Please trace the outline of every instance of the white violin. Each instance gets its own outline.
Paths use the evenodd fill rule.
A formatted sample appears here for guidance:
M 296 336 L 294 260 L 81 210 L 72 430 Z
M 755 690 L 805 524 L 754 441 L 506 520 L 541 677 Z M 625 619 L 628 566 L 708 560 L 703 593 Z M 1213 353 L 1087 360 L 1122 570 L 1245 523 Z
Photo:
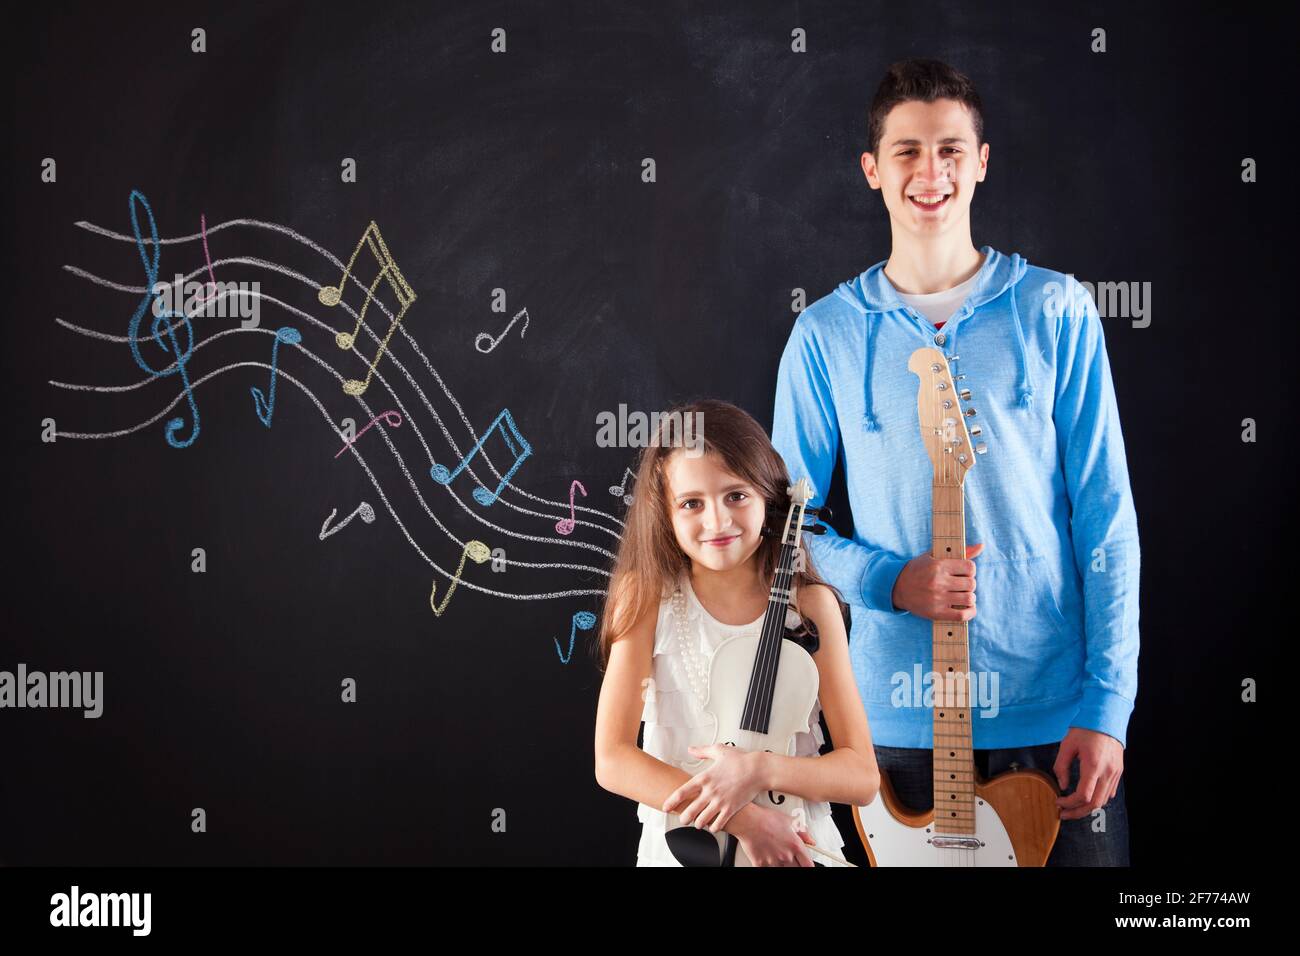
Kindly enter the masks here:
M 815 491 L 807 479 L 800 479 L 787 491 L 792 500 L 781 536 L 780 553 L 760 636 L 736 635 L 719 644 L 710 661 L 705 712 L 713 718 L 715 729 L 713 743 L 795 756 L 797 734 L 811 731 L 809 718 L 819 691 L 819 671 L 810 653 L 794 641 L 784 639 L 793 570 L 802 532 L 823 533 L 823 526 L 804 527 L 805 510 L 815 517 L 817 510 L 805 508 Z M 681 823 L 679 814 L 670 814 L 665 837 L 673 856 L 685 866 L 753 866 L 736 837 L 722 830 L 716 834 Z M 769 790 L 754 798 L 754 803 L 806 821 L 805 801 L 799 796 Z M 693 776 L 708 768 L 714 761 L 704 758 L 682 764 Z

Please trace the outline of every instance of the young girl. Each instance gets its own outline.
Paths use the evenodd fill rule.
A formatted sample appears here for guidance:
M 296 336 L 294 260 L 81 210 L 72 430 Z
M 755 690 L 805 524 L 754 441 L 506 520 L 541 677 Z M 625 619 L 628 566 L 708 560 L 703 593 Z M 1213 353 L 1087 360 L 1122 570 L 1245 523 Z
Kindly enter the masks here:
M 787 866 L 833 865 L 833 859 L 805 848 L 808 843 L 841 858 L 843 840 L 831 816 L 829 801 L 862 806 L 873 801 L 880 781 L 866 717 L 852 674 L 839 595 L 816 575 L 807 556 L 796 566 L 786 624 L 817 663 L 820 693 L 809 717 L 810 731 L 796 734 L 796 757 L 712 744 L 714 724 L 704 709 L 711 653 L 727 637 L 761 633 L 780 550 L 780 531 L 789 508 L 791 477 L 762 427 L 740 407 L 708 399 L 672 409 L 642 454 L 599 634 L 599 651 L 605 671 L 596 719 L 595 772 L 601 787 L 637 801 L 642 830 L 636 865 L 678 866 L 663 835 L 673 813 L 685 824 L 733 834 L 753 864 Z M 804 798 L 807 827 L 799 829 L 798 819 L 751 801 L 769 789 Z M 684 447 L 668 428 L 676 413 L 679 421 L 702 421 L 701 446 Z M 819 714 L 824 712 L 835 748 L 823 757 Z M 681 765 L 707 757 L 707 768 L 693 776 Z M 760 535 L 771 507 L 777 536 Z M 637 744 L 641 721 L 645 722 L 644 749 Z

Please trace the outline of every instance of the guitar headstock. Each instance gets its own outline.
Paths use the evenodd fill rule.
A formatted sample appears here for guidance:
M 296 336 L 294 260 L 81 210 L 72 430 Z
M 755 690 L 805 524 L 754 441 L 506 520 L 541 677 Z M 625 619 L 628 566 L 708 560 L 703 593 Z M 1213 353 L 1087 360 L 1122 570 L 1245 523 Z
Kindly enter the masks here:
M 976 456 L 987 451 L 982 442 L 972 447 L 972 437 L 981 434 L 980 426 L 975 425 L 968 429 L 966 419 L 977 415 L 973 407 L 962 409 L 959 402 L 971 399 L 969 389 L 958 389 L 944 353 L 930 347 L 922 347 L 913 352 L 907 366 L 919 379 L 917 403 L 921 437 L 931 461 L 936 479 L 961 485 Z

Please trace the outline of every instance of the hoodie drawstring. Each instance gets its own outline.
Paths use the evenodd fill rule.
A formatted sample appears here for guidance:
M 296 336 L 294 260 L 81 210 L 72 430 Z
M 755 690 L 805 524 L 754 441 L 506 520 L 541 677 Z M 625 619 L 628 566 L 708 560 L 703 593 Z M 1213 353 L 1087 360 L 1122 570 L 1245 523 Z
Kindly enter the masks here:
M 865 431 L 879 431 L 880 427 L 873 410 L 871 380 L 870 344 L 872 329 L 872 325 L 869 314 L 864 314 L 866 325 L 864 340 L 864 406 L 863 425 Z
M 1007 289 L 1010 296 L 1012 316 L 1018 343 L 1021 369 L 1021 378 L 1018 395 L 1019 405 L 1022 409 L 1031 409 L 1034 392 L 1028 360 L 1024 335 L 1016 304 L 1015 288 L 1014 284 Z
M 880 432 L 880 425 L 874 411 L 872 392 L 871 338 L 873 332 L 873 319 L 888 309 L 901 308 L 887 281 L 878 275 L 884 262 L 878 263 L 851 284 L 847 282 L 840 282 L 835 293 L 862 315 L 865 323 L 863 357 L 863 405 L 862 426 L 866 432 Z M 1027 263 L 1016 254 L 1010 258 L 1011 274 L 1006 290 L 1010 294 L 1012 315 L 1020 361 L 1020 379 L 1017 389 L 1017 402 L 1020 408 L 1028 410 L 1032 407 L 1035 393 L 1024 334 L 1016 302 L 1015 287 L 1026 271 Z M 997 257 L 998 253 L 986 246 L 982 251 L 990 258 Z M 949 336 L 955 345 L 956 326 Z

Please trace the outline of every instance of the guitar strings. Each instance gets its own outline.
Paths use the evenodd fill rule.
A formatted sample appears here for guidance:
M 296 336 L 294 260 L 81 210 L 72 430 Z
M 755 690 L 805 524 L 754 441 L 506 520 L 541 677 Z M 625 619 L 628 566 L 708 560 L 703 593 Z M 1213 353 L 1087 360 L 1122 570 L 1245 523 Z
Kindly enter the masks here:
M 961 493 L 958 478 L 957 465 L 954 454 L 948 450 L 948 446 L 944 444 L 941 453 L 941 487 L 945 489 L 955 489 L 957 500 L 961 501 Z M 977 851 L 951 847 L 941 850 L 947 867 L 975 867 L 975 856 Z M 970 808 L 971 820 L 970 825 L 971 835 L 977 837 L 975 818 L 976 809 L 973 776 L 973 754 L 971 748 L 973 741 L 968 733 L 962 738 L 966 755 L 965 762 L 971 771 L 970 792 L 971 803 Z M 962 547 L 961 558 L 965 557 L 964 546 L 965 542 L 964 528 L 944 529 L 962 532 L 955 538 Z M 969 671 L 969 648 L 963 639 L 963 649 L 965 673 Z M 936 818 L 939 811 L 939 788 L 934 786 L 934 807 Z M 933 721 L 933 732 L 938 735 L 940 727 L 936 717 Z M 957 621 L 959 633 L 965 634 L 963 622 Z M 946 683 L 944 687 L 945 699 L 945 707 L 949 706 L 946 700 Z M 949 622 L 934 622 L 939 626 L 943 626 Z M 936 389 L 931 393 L 936 395 L 938 382 L 934 382 Z M 951 494 L 953 492 L 945 491 L 940 494 Z M 964 524 L 959 513 L 958 521 Z M 954 398 L 957 392 L 954 386 Z M 936 826 L 936 836 L 938 831 Z

